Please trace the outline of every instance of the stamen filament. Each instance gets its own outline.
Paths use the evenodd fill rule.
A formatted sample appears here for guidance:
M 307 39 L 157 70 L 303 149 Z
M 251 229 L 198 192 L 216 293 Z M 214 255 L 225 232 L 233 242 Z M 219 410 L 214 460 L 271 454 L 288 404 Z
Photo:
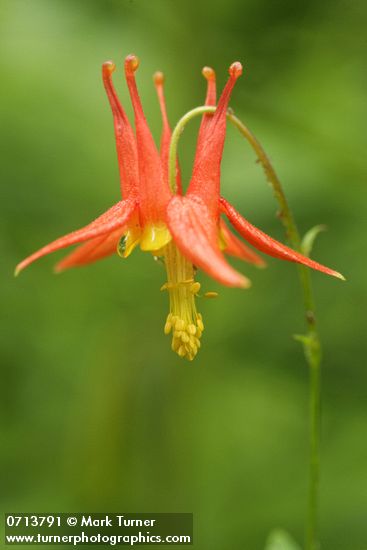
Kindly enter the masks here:
M 170 301 L 170 312 L 167 318 L 164 328 L 164 333 L 168 335 L 172 332 L 172 348 L 180 357 L 184 357 L 189 360 L 193 360 L 200 346 L 200 340 L 204 327 L 201 315 L 197 312 L 195 302 L 195 296 L 200 289 L 200 283 L 194 281 L 194 267 L 181 253 L 172 240 L 165 248 L 165 263 L 167 271 L 167 277 L 168 281 L 161 288 L 161 290 L 168 290 Z

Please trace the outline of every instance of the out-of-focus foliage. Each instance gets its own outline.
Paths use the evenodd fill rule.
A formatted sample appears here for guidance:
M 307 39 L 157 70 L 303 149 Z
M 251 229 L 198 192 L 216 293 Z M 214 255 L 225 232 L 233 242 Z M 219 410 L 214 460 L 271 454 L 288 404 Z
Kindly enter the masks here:
M 265 549 L 266 550 L 301 550 L 301 548 L 289 535 L 286 531 L 282 530 L 275 530 L 270 533 Z
M 5 511 L 194 511 L 197 549 L 263 548 L 270 529 L 281 525 L 302 541 L 307 489 L 307 373 L 300 345 L 290 337 L 304 328 L 295 266 L 270 259 L 268 269 L 260 271 L 235 262 L 254 282 L 250 291 L 225 289 L 201 275 L 204 289 L 220 291 L 219 299 L 198 304 L 206 325 L 202 349 L 192 365 L 177 358 L 163 333 L 168 297 L 158 291 L 166 277 L 160 265 L 137 250 L 126 262 L 117 257 L 55 277 L 50 269 L 57 256 L 40 261 L 15 280 L 11 274 L 17 261 L 50 240 L 90 221 L 119 198 L 119 189 L 112 120 L 99 75 L 102 61 L 113 58 L 121 71 L 115 79 L 122 101 L 131 115 L 122 69 L 123 56 L 134 51 L 141 59 L 138 82 L 147 117 L 158 140 L 161 121 L 150 75 L 158 68 L 166 73 L 166 94 L 172 123 L 192 107 L 203 103 L 205 83 L 200 73 L 203 64 L 216 68 L 220 87 L 224 84 L 229 63 L 241 59 L 246 71 L 236 86 L 231 105 L 261 140 L 280 176 L 303 233 L 316 224 L 325 223 L 329 230 L 317 239 L 312 256 L 348 276 L 345 284 L 317 273 L 313 274 L 321 334 L 324 345 L 321 516 L 323 550 L 361 550 L 367 543 L 366 421 L 365 250 L 366 220 L 366 43 L 367 4 L 361 0 L 307 1 L 228 0 L 224 2 L 156 0 L 1 0 L 0 9 L 1 73 L 0 127 L 1 131 L 1 336 L 2 408 L 1 499 Z M 229 127 L 222 172 L 224 193 L 249 220 L 279 239 L 284 239 L 273 198 L 248 145 Z M 193 122 L 180 141 L 180 155 L 185 180 L 189 178 L 198 123 Z

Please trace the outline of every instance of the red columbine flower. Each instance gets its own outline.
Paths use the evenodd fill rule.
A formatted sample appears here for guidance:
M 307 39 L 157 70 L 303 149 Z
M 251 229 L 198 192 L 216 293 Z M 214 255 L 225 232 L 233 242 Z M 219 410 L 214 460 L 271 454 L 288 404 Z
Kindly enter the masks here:
M 126 259 L 138 244 L 142 250 L 164 258 L 168 279 L 161 289 L 169 290 L 170 310 L 164 329 L 166 335 L 173 331 L 172 348 L 180 356 L 192 360 L 197 353 L 204 328 L 201 315 L 196 311 L 195 298 L 200 289 L 200 284 L 194 280 L 196 268 L 200 268 L 222 284 L 246 288 L 250 285 L 249 280 L 237 272 L 226 262 L 223 251 L 259 266 L 264 265 L 264 261 L 233 234 L 219 216 L 224 213 L 242 237 L 256 248 L 271 256 L 299 263 L 342 279 L 340 274 L 311 260 L 276 241 L 249 223 L 224 199 L 220 197 L 220 168 L 225 136 L 227 107 L 234 84 L 243 71 L 239 62 L 231 64 L 229 78 L 213 115 L 204 115 L 200 128 L 192 177 L 186 195 L 183 196 L 179 169 L 177 164 L 176 184 L 177 194 L 172 193 L 168 179 L 168 158 L 171 136 L 165 105 L 162 73 L 155 73 L 154 80 L 162 113 L 163 127 L 160 155 L 156 147 L 145 118 L 135 82 L 135 75 L 139 62 L 137 56 L 129 55 L 125 61 L 125 74 L 135 114 L 135 134 L 117 97 L 112 81 L 115 65 L 111 62 L 104 63 L 102 71 L 104 84 L 113 114 L 121 184 L 122 200 L 90 224 L 47 245 L 21 262 L 16 269 L 17 274 L 31 263 L 45 255 L 74 244 L 84 243 L 56 265 L 56 271 L 87 264 L 117 252 Z M 207 67 L 202 70 L 208 83 L 207 88 L 206 105 L 216 105 L 216 87 L 214 71 Z

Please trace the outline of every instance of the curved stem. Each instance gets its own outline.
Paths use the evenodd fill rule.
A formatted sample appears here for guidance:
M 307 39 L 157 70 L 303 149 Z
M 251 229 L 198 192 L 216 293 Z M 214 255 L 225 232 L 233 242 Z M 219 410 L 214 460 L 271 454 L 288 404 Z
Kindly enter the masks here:
M 309 454 L 309 491 L 308 514 L 306 533 L 306 550 L 315 550 L 319 549 L 318 534 L 318 509 L 320 446 L 320 428 L 321 374 L 320 370 L 321 362 L 321 344 L 316 325 L 315 307 L 310 269 L 298 264 L 298 269 L 302 291 L 305 314 L 305 320 L 307 328 L 307 336 L 297 338 L 302 342 L 307 363 L 309 367 L 310 386 L 309 399 L 309 427 L 310 433 Z M 301 238 L 291 210 L 279 179 L 270 161 L 261 145 L 256 138 L 250 131 L 233 113 L 229 113 L 228 118 L 248 141 L 254 150 L 264 170 L 266 177 L 271 185 L 276 199 L 280 208 L 279 216 L 285 229 L 289 241 L 294 248 L 301 252 Z
M 184 115 L 179 121 L 174 129 L 172 133 L 170 145 L 169 156 L 169 181 L 170 187 L 173 193 L 176 193 L 177 190 L 176 185 L 176 170 L 177 148 L 179 139 L 187 123 L 192 119 L 203 114 L 210 113 L 214 113 L 216 108 L 203 106 L 204 107 L 198 107 L 193 109 Z
M 316 325 L 315 308 L 310 271 L 307 267 L 297 264 L 303 297 L 307 335 L 296 337 L 303 345 L 306 360 L 309 367 L 310 384 L 309 405 L 310 422 L 309 473 L 309 492 L 308 513 L 306 535 L 306 550 L 318 550 L 319 546 L 318 537 L 318 502 L 319 480 L 320 432 L 321 365 L 321 344 Z M 279 216 L 285 229 L 287 237 L 290 243 L 296 250 L 301 251 L 301 238 L 291 210 L 279 179 L 267 155 L 259 142 L 246 126 L 234 115 L 232 111 L 228 111 L 227 117 L 231 122 L 249 142 L 265 172 L 266 177 L 270 184 L 280 208 Z M 216 107 L 203 106 L 195 108 L 183 116 L 174 129 L 171 140 L 169 158 L 169 180 L 172 191 L 176 193 L 176 169 L 177 147 L 179 138 L 188 122 L 195 117 L 205 114 L 214 114 Z

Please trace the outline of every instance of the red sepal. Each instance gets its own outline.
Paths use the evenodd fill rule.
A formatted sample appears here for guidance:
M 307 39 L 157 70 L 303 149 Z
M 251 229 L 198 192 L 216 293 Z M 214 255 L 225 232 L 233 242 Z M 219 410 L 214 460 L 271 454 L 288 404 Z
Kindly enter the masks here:
M 86 226 L 78 230 L 64 236 L 56 240 L 42 248 L 21 262 L 16 268 L 15 273 L 16 275 L 26 267 L 38 259 L 48 254 L 71 245 L 87 241 L 88 240 L 115 231 L 116 229 L 125 227 L 134 212 L 136 205 L 135 201 L 129 200 L 120 201 L 95 220 Z
M 258 267 L 266 267 L 266 262 L 251 249 L 247 246 L 231 232 L 226 224 L 222 218 L 220 220 L 220 230 L 223 236 L 224 241 L 226 246 L 223 251 L 226 254 L 233 256 L 250 263 L 255 265 Z
M 273 257 L 301 264 L 324 273 L 344 280 L 344 277 L 339 273 L 312 260 L 275 240 L 254 226 L 239 214 L 232 205 L 228 203 L 225 199 L 221 198 L 220 203 L 223 211 L 227 216 L 231 223 L 241 236 L 257 249 Z
M 70 268 L 89 264 L 116 253 L 118 243 L 121 237 L 125 232 L 127 228 L 121 227 L 111 233 L 97 237 L 79 246 L 59 262 L 55 267 L 55 272 L 59 273 L 60 272 Z

